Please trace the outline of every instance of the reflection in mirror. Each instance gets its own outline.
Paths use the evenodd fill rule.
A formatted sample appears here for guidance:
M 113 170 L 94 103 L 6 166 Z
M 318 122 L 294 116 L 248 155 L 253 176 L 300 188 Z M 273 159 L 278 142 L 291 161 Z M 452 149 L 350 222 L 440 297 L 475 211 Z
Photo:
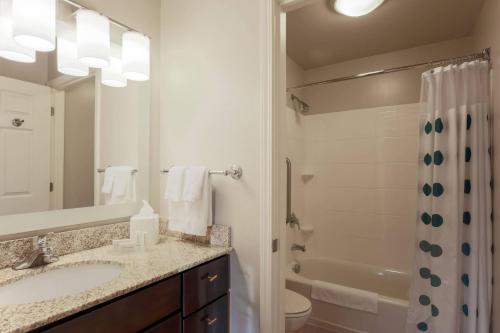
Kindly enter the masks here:
M 143 124 L 149 111 L 150 89 L 149 82 L 130 81 L 134 74 L 123 73 L 121 63 L 116 73 L 116 61 L 121 62 L 122 46 L 122 36 L 127 30 L 114 24 L 110 24 L 110 67 L 101 70 L 82 67 L 77 72 L 78 64 L 73 64 L 72 70 L 68 70 L 63 53 L 76 52 L 76 7 L 61 0 L 57 4 L 57 48 L 50 52 L 36 52 L 36 61 L 32 63 L 17 62 L 0 57 L 0 215 L 7 215 L 114 204 L 126 204 L 137 202 L 136 188 L 145 189 L 139 182 L 146 181 L 140 175 L 139 165 L 145 166 L 139 155 L 140 142 L 144 142 L 139 124 Z M 1 0 L 0 25 L 8 22 L 7 9 L 12 0 Z M 149 43 L 149 39 L 141 34 L 127 33 L 137 40 Z M 68 46 L 67 40 L 73 40 L 73 52 Z

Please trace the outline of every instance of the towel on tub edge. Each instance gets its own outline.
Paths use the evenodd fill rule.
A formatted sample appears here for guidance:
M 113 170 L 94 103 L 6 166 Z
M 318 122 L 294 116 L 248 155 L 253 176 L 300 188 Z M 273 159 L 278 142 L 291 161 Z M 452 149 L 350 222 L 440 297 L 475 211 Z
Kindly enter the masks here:
M 366 291 L 335 284 L 317 280 L 312 283 L 311 299 L 317 300 L 353 309 L 378 314 L 378 294 L 373 292 Z

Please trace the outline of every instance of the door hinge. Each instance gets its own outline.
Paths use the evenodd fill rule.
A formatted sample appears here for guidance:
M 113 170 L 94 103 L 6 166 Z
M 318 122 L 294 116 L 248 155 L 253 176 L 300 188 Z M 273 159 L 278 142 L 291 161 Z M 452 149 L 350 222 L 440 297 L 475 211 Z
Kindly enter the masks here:
M 273 239 L 272 242 L 272 251 L 273 253 L 278 252 L 279 248 L 279 240 L 277 239 Z
M 51 182 L 49 184 L 49 191 L 52 192 L 54 191 L 54 184 L 55 183 Z
M 53 107 L 51 107 L 51 116 L 54 116 L 55 114 L 55 108 Z

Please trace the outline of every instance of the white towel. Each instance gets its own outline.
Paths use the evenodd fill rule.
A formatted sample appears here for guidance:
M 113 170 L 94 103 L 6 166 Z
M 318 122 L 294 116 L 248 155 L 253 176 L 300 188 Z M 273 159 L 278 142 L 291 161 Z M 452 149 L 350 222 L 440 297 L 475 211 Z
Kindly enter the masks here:
M 103 185 L 101 190 L 104 195 L 106 205 L 130 203 L 136 201 L 136 195 L 135 176 L 133 173 L 133 168 L 129 166 L 115 166 L 106 168 L 104 178 Z
M 193 202 L 201 199 L 202 191 L 204 186 L 205 176 L 208 171 L 206 167 L 197 166 L 186 168 L 184 187 L 183 186 L 182 197 L 183 201 Z
M 313 281 L 312 285 L 311 298 L 317 300 L 353 309 L 378 314 L 378 294 L 373 292 L 366 291 L 335 284 L 322 281 Z
M 187 234 L 201 236 L 206 236 L 207 228 L 212 225 L 212 187 L 209 173 L 207 168 L 203 168 L 201 183 L 195 178 L 199 177 L 198 170 L 191 172 L 185 172 L 184 177 L 182 194 L 186 193 L 186 198 L 182 197 L 180 201 L 168 200 L 169 220 L 169 230 L 180 232 Z M 193 200 L 194 196 L 199 191 L 200 194 L 198 200 Z M 187 183 L 191 188 L 183 192 Z M 194 185 L 198 183 L 199 188 L 195 190 Z
M 174 166 L 169 169 L 165 192 L 163 197 L 170 202 L 178 202 L 182 201 L 184 182 L 184 178 L 186 170 L 186 167 L 180 166 Z

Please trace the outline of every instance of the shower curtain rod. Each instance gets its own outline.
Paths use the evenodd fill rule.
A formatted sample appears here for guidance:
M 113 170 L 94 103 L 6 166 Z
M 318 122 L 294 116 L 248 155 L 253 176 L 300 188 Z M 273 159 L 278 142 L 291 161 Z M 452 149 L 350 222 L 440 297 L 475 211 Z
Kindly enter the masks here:
M 309 83 L 292 87 L 287 88 L 287 91 L 314 86 L 327 84 L 351 80 L 373 76 L 398 72 L 407 70 L 411 69 L 422 68 L 426 67 L 431 68 L 450 64 L 463 62 L 477 60 L 483 60 L 490 61 L 490 48 L 485 48 L 482 52 L 466 56 L 453 58 L 444 59 L 428 62 L 392 68 L 363 73 L 354 75 L 347 76 L 326 80 Z

